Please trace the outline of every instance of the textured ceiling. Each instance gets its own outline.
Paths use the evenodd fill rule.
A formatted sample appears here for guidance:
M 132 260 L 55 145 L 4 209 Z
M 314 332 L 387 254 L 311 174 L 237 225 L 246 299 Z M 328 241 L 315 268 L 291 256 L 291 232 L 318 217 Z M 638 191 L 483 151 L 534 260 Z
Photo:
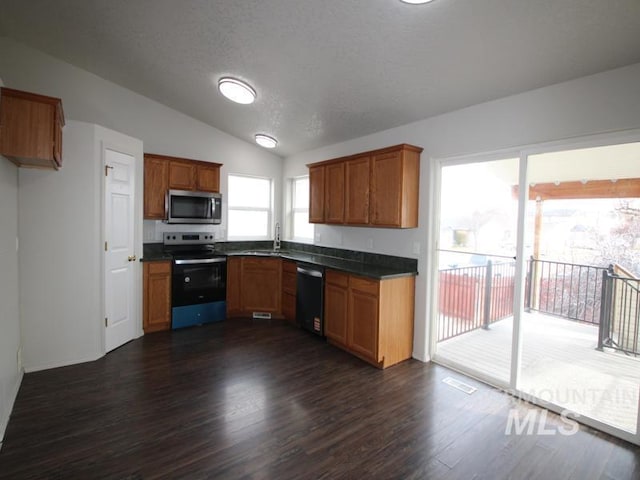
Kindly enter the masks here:
M 274 153 L 283 156 L 350 139 L 475 104 L 640 61 L 640 0 L 439 0 L 419 7 L 395 0 L 103 0 L 0 0 L 0 32 L 155 100 L 247 141 L 261 131 L 277 137 L 280 143 Z M 250 106 L 235 105 L 219 95 L 214 82 L 225 74 L 248 80 L 258 92 L 258 100 Z

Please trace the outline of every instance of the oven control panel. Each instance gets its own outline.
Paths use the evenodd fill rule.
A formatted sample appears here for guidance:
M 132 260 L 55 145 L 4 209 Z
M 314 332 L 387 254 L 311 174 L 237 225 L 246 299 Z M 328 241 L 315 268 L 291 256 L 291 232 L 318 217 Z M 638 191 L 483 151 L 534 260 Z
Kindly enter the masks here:
M 165 232 L 163 235 L 163 241 L 164 245 L 209 245 L 214 244 L 214 234 L 211 232 Z

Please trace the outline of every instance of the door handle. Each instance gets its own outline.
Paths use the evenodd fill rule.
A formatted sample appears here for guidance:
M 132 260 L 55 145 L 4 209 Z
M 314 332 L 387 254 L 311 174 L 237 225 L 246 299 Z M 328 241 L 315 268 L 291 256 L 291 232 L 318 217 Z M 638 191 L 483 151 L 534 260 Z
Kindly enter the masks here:
M 136 255 L 131 255 L 133 256 L 128 256 L 128 260 L 129 262 L 136 261 Z

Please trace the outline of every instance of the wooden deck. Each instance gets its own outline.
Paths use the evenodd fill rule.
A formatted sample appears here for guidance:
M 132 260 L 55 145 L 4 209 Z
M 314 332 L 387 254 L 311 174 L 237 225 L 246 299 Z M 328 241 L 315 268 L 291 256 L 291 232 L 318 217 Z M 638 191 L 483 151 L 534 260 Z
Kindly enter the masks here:
M 636 433 L 638 412 L 640 377 L 640 359 L 611 351 L 597 351 L 598 327 L 540 314 L 526 313 L 523 318 L 522 368 L 518 388 L 522 390 L 580 414 L 632 433 Z M 511 356 L 512 317 L 491 325 L 489 330 L 478 329 L 438 343 L 436 355 L 446 361 L 469 367 L 475 372 L 508 382 Z

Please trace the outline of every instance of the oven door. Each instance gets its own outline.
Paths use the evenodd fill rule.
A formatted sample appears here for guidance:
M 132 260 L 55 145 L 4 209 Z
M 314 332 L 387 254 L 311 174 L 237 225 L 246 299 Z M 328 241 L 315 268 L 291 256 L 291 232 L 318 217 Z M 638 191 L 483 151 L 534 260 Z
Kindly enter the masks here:
M 222 301 L 226 300 L 226 257 L 216 257 L 218 258 L 194 259 L 180 259 L 174 260 L 174 266 L 172 276 L 172 304 L 174 308 L 182 306 L 203 304 Z

